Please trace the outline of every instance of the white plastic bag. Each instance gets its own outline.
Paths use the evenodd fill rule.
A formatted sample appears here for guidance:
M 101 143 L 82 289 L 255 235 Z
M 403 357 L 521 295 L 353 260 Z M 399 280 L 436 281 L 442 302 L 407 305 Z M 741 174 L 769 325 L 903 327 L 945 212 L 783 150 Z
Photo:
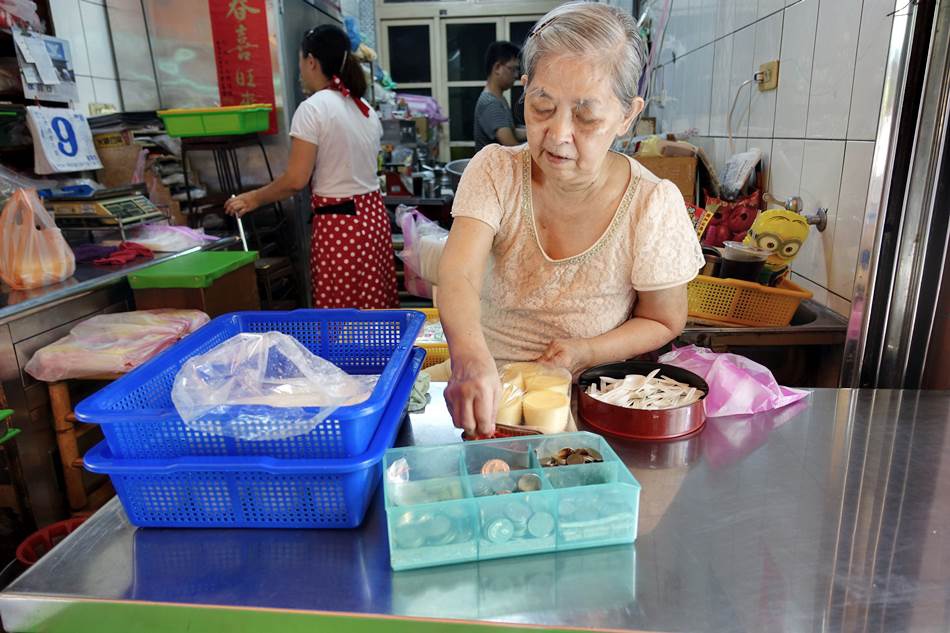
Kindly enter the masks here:
M 396 219 L 402 230 L 405 242 L 403 250 L 398 254 L 407 268 L 430 284 L 438 286 L 438 269 L 443 249 L 448 238 L 448 231 L 424 216 L 416 208 L 400 205 L 396 211 Z M 427 296 L 431 297 L 431 293 L 420 294 L 408 287 L 408 274 L 407 277 L 407 289 L 418 296 Z
M 146 225 L 134 230 L 128 240 L 139 244 L 157 252 L 178 252 L 219 239 L 214 236 L 206 235 L 203 230 L 197 230 L 182 226 Z
M 284 439 L 309 433 L 339 407 L 360 403 L 370 397 L 379 376 L 351 376 L 328 361 L 313 354 L 294 338 L 279 332 L 269 332 L 261 334 L 241 333 L 202 355 L 191 358 L 182 367 L 176 377 L 171 394 L 174 405 L 187 426 L 206 433 L 252 441 Z

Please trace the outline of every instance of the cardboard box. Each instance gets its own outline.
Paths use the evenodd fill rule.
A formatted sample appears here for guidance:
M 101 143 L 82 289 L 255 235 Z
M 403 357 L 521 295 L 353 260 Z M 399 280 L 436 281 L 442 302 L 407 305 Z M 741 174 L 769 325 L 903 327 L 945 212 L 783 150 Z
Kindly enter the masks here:
M 684 197 L 685 201 L 692 204 L 696 203 L 695 194 L 697 178 L 697 168 L 698 160 L 696 156 L 670 157 L 671 156 L 653 157 L 634 156 L 634 158 L 649 171 L 659 178 L 672 181 L 680 190 Z

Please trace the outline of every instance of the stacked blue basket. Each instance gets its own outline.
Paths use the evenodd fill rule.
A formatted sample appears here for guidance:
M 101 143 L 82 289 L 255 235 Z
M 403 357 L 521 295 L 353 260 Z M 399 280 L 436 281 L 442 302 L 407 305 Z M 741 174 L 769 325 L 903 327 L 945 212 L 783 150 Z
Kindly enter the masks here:
M 90 471 L 108 474 L 133 525 L 171 527 L 358 527 L 380 479 L 382 455 L 394 442 L 416 377 L 424 360 L 424 351 L 412 347 L 426 317 L 421 313 L 409 311 L 298 310 L 290 312 L 243 312 L 218 317 L 192 335 L 80 403 L 75 410 L 79 421 L 100 424 L 107 440 L 86 453 L 85 464 Z M 183 423 L 171 400 L 171 390 L 178 372 L 187 359 L 206 352 L 239 333 L 278 331 L 294 337 L 311 351 L 352 374 L 380 374 L 380 378 L 370 398 L 359 404 L 340 408 L 308 434 L 282 440 L 248 441 L 196 431 Z M 241 406 L 231 408 L 238 415 Z

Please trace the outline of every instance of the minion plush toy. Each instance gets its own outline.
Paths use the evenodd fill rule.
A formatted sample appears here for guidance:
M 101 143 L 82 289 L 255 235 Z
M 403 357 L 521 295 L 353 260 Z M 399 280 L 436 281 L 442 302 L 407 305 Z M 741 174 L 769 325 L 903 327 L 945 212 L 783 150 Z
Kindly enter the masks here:
M 771 209 L 759 213 L 743 241 L 744 244 L 768 250 L 772 252 L 761 272 L 759 282 L 772 286 L 778 285 L 789 273 L 791 262 L 800 250 L 809 234 L 809 225 L 806 219 L 798 213 L 784 209 Z

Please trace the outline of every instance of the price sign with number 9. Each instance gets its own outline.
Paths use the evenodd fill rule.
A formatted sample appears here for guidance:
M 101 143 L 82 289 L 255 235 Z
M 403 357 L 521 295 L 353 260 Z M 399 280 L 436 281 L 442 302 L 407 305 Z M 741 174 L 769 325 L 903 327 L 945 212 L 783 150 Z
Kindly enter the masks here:
M 66 156 L 73 157 L 77 155 L 79 149 L 75 131 L 70 121 L 62 117 L 53 117 L 50 123 L 52 130 L 59 141 L 57 145 L 60 152 Z

